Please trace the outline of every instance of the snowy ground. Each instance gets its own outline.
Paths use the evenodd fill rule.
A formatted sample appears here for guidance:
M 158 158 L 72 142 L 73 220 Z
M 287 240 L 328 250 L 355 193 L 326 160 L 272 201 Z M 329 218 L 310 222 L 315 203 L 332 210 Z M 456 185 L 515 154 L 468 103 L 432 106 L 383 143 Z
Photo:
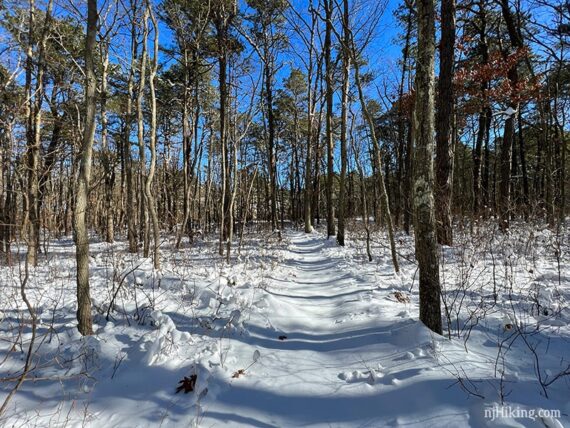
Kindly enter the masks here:
M 563 375 L 570 367 L 570 259 L 567 233 L 554 234 L 540 228 L 523 228 L 506 237 L 484 227 L 457 236 L 457 246 L 443 249 L 442 275 L 450 323 L 446 325 L 446 338 L 433 336 L 418 320 L 417 270 L 413 258 L 413 241 L 402 235 L 398 243 L 403 272 L 394 274 L 383 234 L 373 234 L 374 262 L 368 262 L 361 239 L 351 239 L 343 249 L 317 232 L 309 235 L 289 230 L 280 242 L 275 235 L 245 239 L 241 253 L 229 267 L 220 260 L 213 241 L 201 241 L 192 248 L 175 253 L 164 243 L 162 272 L 154 272 L 150 260 L 126 254 L 123 243 L 92 245 L 91 280 L 96 332 L 91 338 L 81 338 L 75 327 L 74 263 L 72 243 L 68 240 L 53 241 L 47 258 L 31 274 L 28 287 L 41 319 L 33 362 L 34 368 L 0 420 L 2 426 L 89 426 L 122 427 L 187 426 L 214 427 L 237 426 L 274 427 L 320 426 L 345 427 L 509 426 L 550 427 L 570 426 L 570 376 Z M 30 334 L 28 319 L 18 294 L 20 266 L 0 268 L 0 405 L 23 364 Z M 179 381 L 196 375 L 193 391 L 176 393 Z M 560 416 L 544 415 L 544 410 L 560 411 Z M 504 412 L 492 421 L 491 410 Z M 116 294 L 107 322 L 106 314 Z

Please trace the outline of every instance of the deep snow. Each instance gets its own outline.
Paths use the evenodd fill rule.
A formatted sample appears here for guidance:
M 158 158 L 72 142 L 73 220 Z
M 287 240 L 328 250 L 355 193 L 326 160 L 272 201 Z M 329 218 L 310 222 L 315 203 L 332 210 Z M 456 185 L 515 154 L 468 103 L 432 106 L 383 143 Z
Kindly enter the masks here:
M 570 377 L 561 377 L 543 390 L 536 375 L 546 384 L 570 364 L 569 320 L 570 274 L 567 243 L 562 242 L 557 260 L 551 247 L 556 240 L 550 232 L 539 229 L 504 238 L 482 230 L 479 242 L 471 235 L 443 252 L 442 275 L 446 299 L 451 315 L 451 339 L 433 335 L 418 320 L 417 272 L 410 238 L 398 237 L 403 272 L 394 274 L 383 236 L 375 233 L 374 262 L 366 261 L 363 242 L 353 238 L 344 249 L 317 233 L 286 232 L 281 242 L 274 235 L 250 239 L 229 267 L 215 253 L 215 242 L 200 242 L 188 250 L 176 252 L 163 245 L 163 271 L 155 273 L 150 260 L 125 254 L 124 244 L 92 244 L 91 282 L 97 332 L 93 337 L 81 338 L 75 327 L 74 264 L 72 243 L 68 240 L 53 241 L 48 257 L 32 273 L 28 287 L 41 317 L 34 369 L 0 421 L 5 426 L 89 426 L 120 427 L 187 426 L 214 427 L 237 426 L 274 427 L 321 426 L 345 427 L 514 426 L 570 426 Z M 30 330 L 28 324 L 19 337 L 22 317 L 28 320 L 18 296 L 20 266 L 0 268 L 0 379 L 0 403 L 14 383 L 5 380 L 17 375 L 22 366 Z M 484 412 L 502 403 L 515 411 L 559 410 L 560 417 L 502 417 L 491 420 Z M 175 394 L 180 379 L 196 374 L 194 392 Z M 109 322 L 105 318 L 110 300 L 120 285 Z

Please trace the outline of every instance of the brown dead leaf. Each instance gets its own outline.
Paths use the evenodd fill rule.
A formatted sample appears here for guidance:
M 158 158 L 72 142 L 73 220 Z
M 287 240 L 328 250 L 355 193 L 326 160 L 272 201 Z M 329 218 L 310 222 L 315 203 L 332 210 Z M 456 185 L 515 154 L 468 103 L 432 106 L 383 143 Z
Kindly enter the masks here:
M 410 303 L 410 299 L 409 296 L 399 291 L 395 291 L 397 292 L 394 292 L 394 296 L 397 301 L 401 303 Z
M 185 394 L 186 393 L 194 391 L 197 379 L 197 376 L 198 375 L 194 374 L 189 377 L 184 377 L 180 382 L 179 380 L 179 385 L 176 390 L 176 393 L 178 393 L 183 390 Z
M 239 369 L 239 370 L 234 373 L 233 372 L 232 378 L 238 378 L 242 375 L 245 375 L 245 369 Z

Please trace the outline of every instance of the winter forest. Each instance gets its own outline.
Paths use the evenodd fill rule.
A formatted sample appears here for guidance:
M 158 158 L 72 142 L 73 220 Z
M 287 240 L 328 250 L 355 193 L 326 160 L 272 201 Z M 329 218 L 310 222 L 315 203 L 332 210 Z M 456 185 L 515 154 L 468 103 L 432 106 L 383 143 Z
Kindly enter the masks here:
M 13 427 L 544 427 L 570 426 L 570 15 L 569 0 L 0 0 L 0 426 Z

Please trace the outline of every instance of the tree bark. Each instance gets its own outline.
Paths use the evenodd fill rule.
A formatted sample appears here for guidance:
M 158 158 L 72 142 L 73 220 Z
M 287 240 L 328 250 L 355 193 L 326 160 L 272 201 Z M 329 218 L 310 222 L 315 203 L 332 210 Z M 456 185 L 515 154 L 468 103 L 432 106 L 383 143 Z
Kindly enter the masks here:
M 311 10 L 311 21 L 309 45 L 309 53 L 307 73 L 307 130 L 306 147 L 305 170 L 304 214 L 304 219 L 305 233 L 311 233 L 313 229 L 313 211 L 312 202 L 313 198 L 312 189 L 313 185 L 312 180 L 312 165 L 313 125 L 316 102 L 312 97 L 313 92 L 312 85 L 314 61 L 313 58 L 315 29 L 316 21 L 315 11 Z M 315 79 L 315 86 L 316 84 L 318 79 Z
M 102 42 L 102 65 L 101 88 L 101 100 L 100 104 L 101 120 L 101 135 L 102 157 L 104 173 L 105 191 L 105 240 L 110 243 L 114 242 L 114 217 L 115 211 L 113 201 L 113 194 L 115 178 L 114 167 L 112 160 L 111 153 L 108 146 L 108 125 L 107 108 L 108 86 L 109 52 L 108 41 Z
M 415 158 L 414 201 L 414 215 L 416 258 L 419 266 L 420 320 L 435 333 L 442 334 L 441 305 L 441 292 L 439 278 L 439 267 L 433 189 L 434 180 L 433 163 L 434 139 L 434 67 L 435 45 L 435 15 L 434 0 L 418 0 L 418 55 L 416 65 L 415 90 L 415 105 L 413 117 L 413 136 L 416 145 Z
M 346 173 L 348 160 L 347 155 L 347 136 L 348 114 L 348 96 L 350 81 L 350 69 L 351 65 L 350 60 L 349 43 L 349 7 L 348 0 L 343 0 L 343 32 L 342 55 L 343 61 L 342 80 L 341 121 L 340 149 L 341 159 L 340 186 L 338 206 L 338 224 L 337 241 L 339 245 L 345 246 L 345 227 L 346 205 Z
M 91 303 L 89 287 L 89 239 L 86 220 L 86 214 L 92 162 L 92 154 L 96 123 L 95 117 L 96 109 L 96 81 L 94 61 L 94 54 L 96 47 L 97 23 L 98 19 L 97 0 L 88 0 L 87 34 L 85 40 L 85 121 L 83 140 L 81 147 L 80 169 L 78 178 L 74 217 L 76 248 L 77 274 L 77 299 L 78 305 L 77 316 L 79 332 L 83 335 L 91 335 L 93 332 L 92 328 Z
M 505 121 L 503 137 L 501 146 L 500 165 L 500 176 L 498 210 L 499 224 L 500 229 L 504 231 L 509 228 L 511 209 L 511 194 L 510 189 L 514 134 L 514 124 L 515 116 L 512 114 L 507 117 Z M 522 48 L 523 44 L 518 31 L 507 0 L 500 0 L 502 15 L 505 21 L 510 40 L 514 48 Z M 518 73 L 518 63 L 515 63 L 508 72 L 508 78 L 513 91 L 516 89 L 519 80 Z M 518 103 L 514 99 L 509 102 L 509 106 L 515 114 L 519 107 Z M 513 92 L 512 96 L 514 98 L 515 94 Z
M 143 237 L 143 255 L 145 258 L 149 257 L 150 252 L 149 223 L 148 219 L 149 215 L 149 206 L 148 196 L 146 190 L 147 175 L 146 170 L 146 150 L 144 138 L 144 126 L 143 101 L 146 83 L 146 76 L 148 57 L 148 41 L 149 27 L 148 23 L 149 15 L 149 8 L 145 7 L 142 20 L 143 31 L 142 38 L 142 48 L 136 104 L 137 126 L 137 137 L 139 153 L 139 166 L 140 188 L 142 190 L 140 210 L 141 230 Z
M 36 83 L 32 94 L 31 85 L 33 62 L 33 30 L 36 24 L 35 15 L 35 1 L 31 0 L 30 4 L 29 27 L 29 39 L 27 48 L 26 75 L 26 93 L 29 99 L 26 136 L 28 148 L 27 155 L 28 180 L 27 187 L 27 203 L 25 207 L 25 213 L 27 228 L 27 238 L 28 249 L 26 257 L 29 266 L 36 266 L 40 240 L 40 199 L 39 172 L 41 160 L 41 142 L 42 106 L 45 90 L 44 78 L 46 66 L 45 61 L 45 53 L 47 40 L 50 28 L 53 0 L 49 1 L 47 7 L 39 42 L 37 65 Z
M 160 239 L 159 222 L 155 199 L 152 190 L 152 186 L 156 168 L 157 110 L 157 105 L 155 85 L 156 76 L 158 68 L 159 34 L 158 24 L 151 5 L 150 0 L 147 0 L 147 6 L 153 26 L 154 37 L 153 46 L 154 51 L 151 62 L 149 79 L 151 119 L 150 134 L 150 164 L 145 186 L 145 191 L 148 204 L 148 208 L 152 224 L 153 236 L 153 261 L 155 269 L 160 269 L 160 252 L 159 254 Z
M 335 224 L 333 198 L 334 164 L 333 162 L 334 152 L 334 144 L 332 124 L 333 114 L 333 67 L 331 59 L 332 10 L 332 0 L 324 0 L 325 12 L 325 40 L 324 44 L 325 60 L 325 68 L 326 90 L 325 94 L 326 100 L 326 134 L 327 156 L 327 175 L 326 188 L 327 210 L 327 237 L 335 236 Z
M 408 154 L 406 144 L 406 118 L 403 109 L 403 103 L 404 87 L 410 48 L 410 44 L 412 25 L 412 14 L 408 11 L 406 22 L 405 44 L 402 53 L 402 65 L 401 76 L 398 91 L 398 150 L 396 186 L 397 186 L 395 210 L 394 216 L 395 222 L 395 226 L 398 227 L 402 211 L 405 211 L 405 201 L 409 192 L 405 192 L 406 185 L 403 183 L 404 175 L 404 170 L 407 166 L 405 161 Z
M 455 38 L 455 0 L 441 0 L 441 29 L 439 77 L 438 84 L 438 94 L 436 108 L 436 191 L 435 195 L 438 208 L 436 216 L 438 243 L 452 246 L 453 240 L 452 215 L 451 211 L 452 193 L 454 149 L 452 142 L 451 124 L 453 115 L 454 100 L 453 87 L 454 54 Z
M 138 249 L 138 239 L 136 223 L 136 204 L 134 188 L 135 188 L 135 178 L 133 172 L 133 163 L 130 138 L 132 129 L 132 123 L 133 119 L 132 110 L 134 87 L 135 64 L 137 57 L 138 46 L 136 38 L 136 29 L 137 25 L 136 12 L 136 2 L 132 2 L 132 9 L 131 48 L 129 75 L 127 83 L 127 96 L 123 135 L 123 165 L 124 169 L 123 173 L 126 183 L 127 192 L 126 197 L 126 205 L 130 211 L 127 215 L 127 225 L 128 247 L 130 253 L 137 253 Z
M 270 185 L 271 225 L 274 231 L 277 227 L 277 179 L 275 147 L 275 124 L 273 106 L 273 59 L 269 51 L 269 47 L 264 47 L 264 54 L 265 90 L 268 130 L 268 153 Z

